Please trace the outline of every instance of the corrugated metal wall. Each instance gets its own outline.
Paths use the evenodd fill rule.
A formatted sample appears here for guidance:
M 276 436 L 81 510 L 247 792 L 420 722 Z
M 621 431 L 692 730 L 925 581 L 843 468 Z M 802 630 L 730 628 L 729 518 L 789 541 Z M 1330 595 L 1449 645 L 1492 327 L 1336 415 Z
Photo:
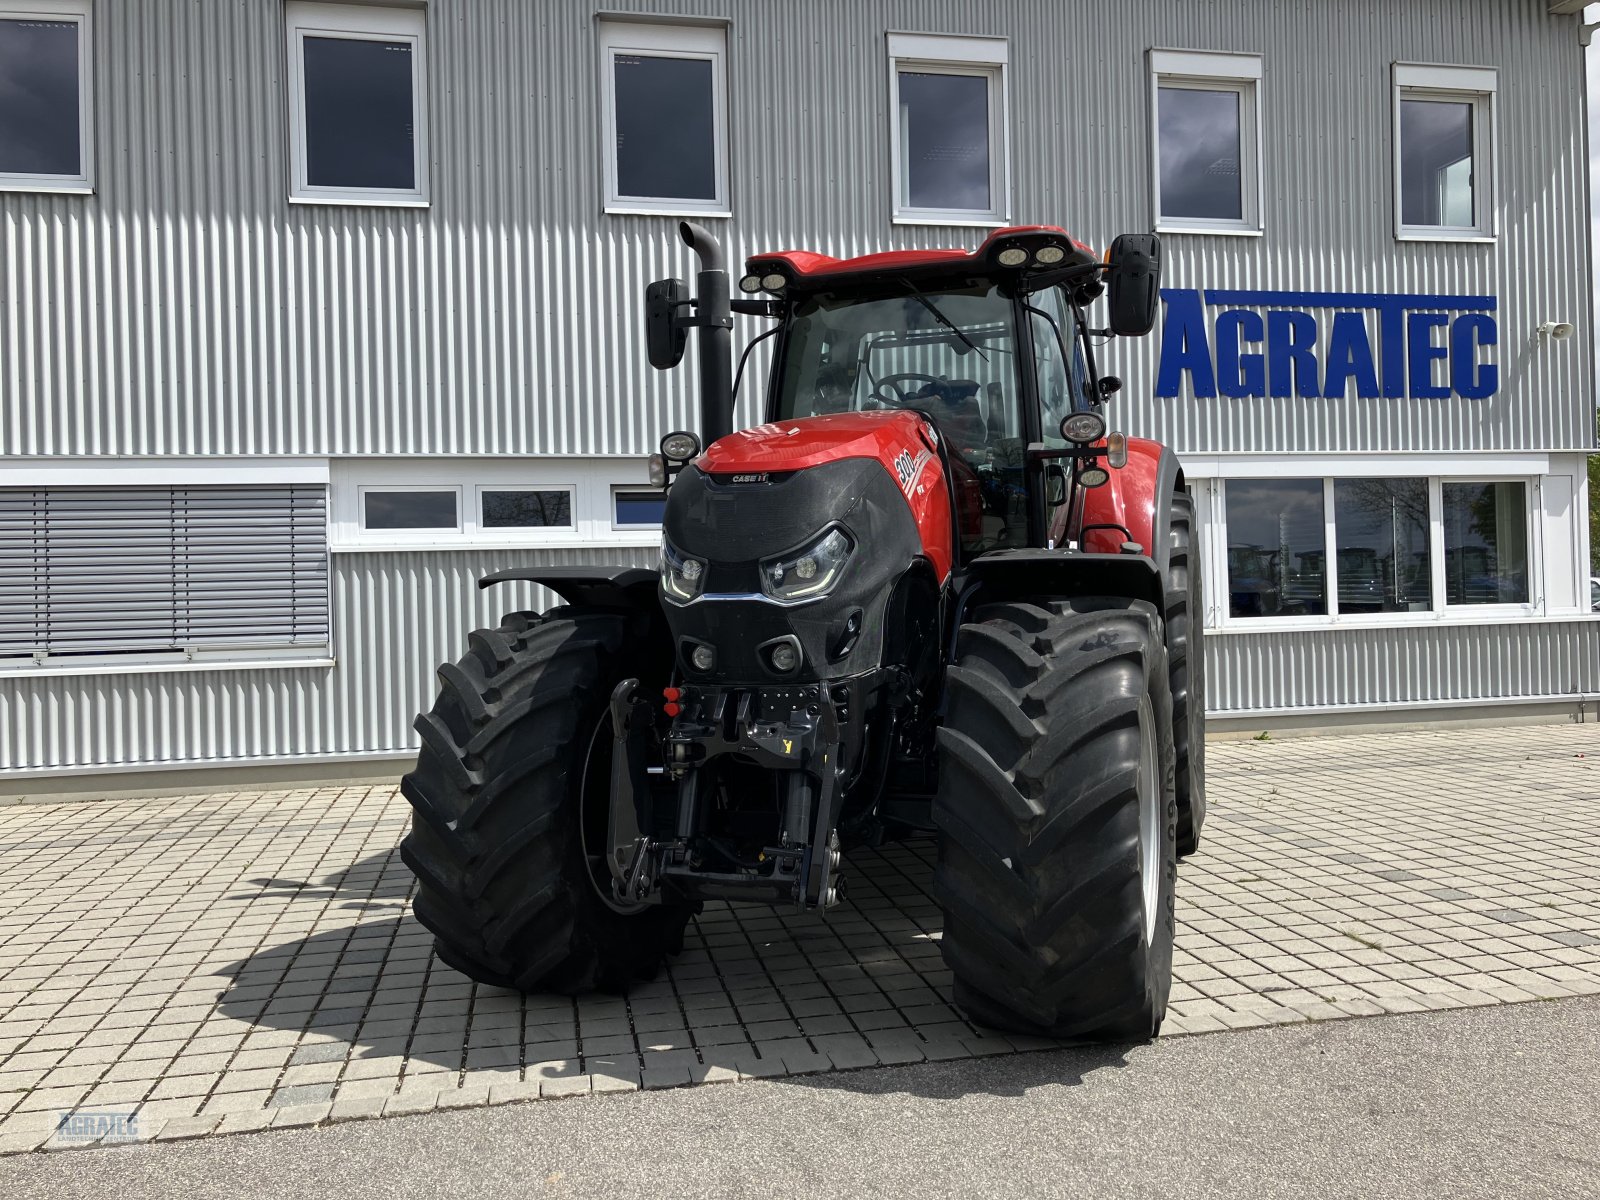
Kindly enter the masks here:
M 637 330 L 641 286 L 653 276 L 690 271 L 668 218 L 603 215 L 594 2 L 431 0 L 428 6 L 432 208 L 422 211 L 287 204 L 282 14 L 277 0 L 119 0 L 96 6 L 96 193 L 92 198 L 0 195 L 0 454 L 455 454 L 648 452 L 660 430 L 689 419 L 689 372 L 664 377 L 646 367 Z M 1109 358 L 1128 378 L 1126 425 L 1190 451 L 1526 448 L 1590 445 L 1588 339 L 1537 352 L 1527 338 L 1545 318 L 1589 324 L 1581 123 L 1580 54 L 1573 19 L 1548 17 L 1542 0 L 1324 0 L 1314 2 L 1128 0 L 1115 4 L 934 0 L 605 0 L 604 8 L 729 18 L 733 221 L 720 223 L 737 253 L 801 244 L 843 254 L 932 242 L 976 243 L 981 233 L 891 226 L 885 31 L 955 32 L 1009 37 L 1014 219 L 1064 223 L 1095 244 L 1150 223 L 1147 49 L 1166 46 L 1256 52 L 1264 56 L 1265 238 L 1169 236 L 1167 282 L 1177 286 L 1499 294 L 1505 386 L 1493 401 L 1152 401 L 1155 338 L 1117 348 Z M 1391 236 L 1390 65 L 1397 59 L 1498 66 L 1498 167 L 1503 233 L 1498 245 L 1397 244 Z
M 334 667 L 49 677 L 9 681 L 0 690 L 0 771 L 138 763 L 151 765 L 402 750 L 416 745 L 410 722 L 418 711 L 431 705 L 436 689 L 434 667 L 465 652 L 469 629 L 495 624 L 504 611 L 543 608 L 555 600 L 530 584 L 511 583 L 480 591 L 475 580 L 487 571 L 513 565 L 555 565 L 594 560 L 595 552 L 544 550 L 506 552 L 341 554 L 334 557 L 334 622 L 338 661 Z M 617 549 L 606 552 L 608 562 L 650 566 L 651 551 Z
M 1511 622 L 1488 625 L 1269 632 L 1209 637 L 1206 641 L 1209 676 L 1208 711 L 1219 714 L 1352 706 L 1413 705 L 1471 700 L 1519 700 L 1567 696 L 1593 699 L 1600 691 L 1600 621 L 1579 619 L 1570 621 Z

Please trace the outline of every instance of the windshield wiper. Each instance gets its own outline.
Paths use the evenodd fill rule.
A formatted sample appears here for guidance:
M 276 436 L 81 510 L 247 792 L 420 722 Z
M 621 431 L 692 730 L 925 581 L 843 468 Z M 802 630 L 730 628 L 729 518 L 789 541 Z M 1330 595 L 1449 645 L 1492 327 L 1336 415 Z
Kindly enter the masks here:
M 971 350 L 976 351 L 987 364 L 987 354 L 962 330 L 944 314 L 924 295 L 908 284 L 908 290 L 912 296 L 930 312 L 938 322 L 956 335 Z

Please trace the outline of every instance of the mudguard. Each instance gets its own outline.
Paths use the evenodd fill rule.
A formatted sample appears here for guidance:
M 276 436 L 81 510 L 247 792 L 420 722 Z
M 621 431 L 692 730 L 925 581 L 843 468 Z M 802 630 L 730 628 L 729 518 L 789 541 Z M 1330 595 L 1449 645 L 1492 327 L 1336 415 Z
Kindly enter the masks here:
M 1163 607 L 1163 574 L 1151 556 L 1131 553 L 1100 553 L 1030 548 L 991 551 L 971 561 L 967 569 L 972 579 L 979 584 L 967 602 L 983 604 L 1029 596 L 1064 597 L 1094 595 L 1119 595 L 1149 601 L 1159 610 Z
M 1170 533 L 1171 495 L 1182 486 L 1182 471 L 1175 453 L 1155 441 L 1129 437 L 1127 465 L 1110 471 L 1110 481 L 1101 487 L 1085 490 L 1080 512 L 1068 535 L 1087 553 L 1117 554 L 1126 540 L 1139 544 L 1143 554 L 1154 561 L 1162 581 L 1167 578 L 1171 552 Z
M 507 568 L 479 578 L 478 585 L 482 590 L 507 581 L 528 581 L 546 587 L 570 603 L 589 606 L 642 608 L 648 610 L 659 610 L 656 595 L 658 572 L 644 568 L 615 566 L 535 566 Z

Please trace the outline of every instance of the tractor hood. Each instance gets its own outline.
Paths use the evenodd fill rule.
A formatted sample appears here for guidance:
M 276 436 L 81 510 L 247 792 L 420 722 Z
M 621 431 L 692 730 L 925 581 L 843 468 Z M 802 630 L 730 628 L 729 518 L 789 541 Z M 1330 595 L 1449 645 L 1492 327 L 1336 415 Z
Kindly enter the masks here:
M 663 522 L 664 537 L 676 554 L 695 561 L 696 592 L 690 599 L 663 592 L 663 605 L 687 680 L 748 684 L 837 679 L 877 667 L 883 660 L 886 610 L 891 596 L 915 564 L 924 559 L 936 571 L 947 572 L 952 551 L 949 490 L 920 416 L 897 412 L 808 418 L 768 425 L 721 439 L 672 483 Z M 774 563 L 801 556 L 832 530 L 841 531 L 852 547 L 835 583 L 814 597 L 790 600 L 768 588 Z M 769 669 L 762 648 L 788 638 L 803 652 L 799 670 L 779 674 Z M 695 670 L 689 652 L 702 643 L 716 650 L 715 668 Z M 942 552 L 937 563 L 928 551 L 930 540 Z
M 937 451 L 936 434 L 927 419 L 915 411 L 889 410 L 808 417 L 770 423 L 729 435 L 712 444 L 693 465 L 713 488 L 731 488 L 752 498 L 745 507 L 772 509 L 765 515 L 782 527 L 797 519 L 802 524 L 844 516 L 846 504 L 862 498 L 874 468 L 887 474 L 918 530 L 923 553 L 942 582 L 953 566 L 953 527 L 947 485 Z M 834 488 L 838 494 L 829 500 L 807 495 L 810 502 L 796 509 L 789 506 L 787 497 L 755 502 L 753 488 L 768 489 L 785 483 L 794 472 L 849 462 L 851 466 L 810 478 L 795 492 Z M 696 516 L 716 524 L 711 510 L 702 508 Z M 770 552 L 770 541 L 760 552 Z M 769 538 L 778 531 L 769 527 Z

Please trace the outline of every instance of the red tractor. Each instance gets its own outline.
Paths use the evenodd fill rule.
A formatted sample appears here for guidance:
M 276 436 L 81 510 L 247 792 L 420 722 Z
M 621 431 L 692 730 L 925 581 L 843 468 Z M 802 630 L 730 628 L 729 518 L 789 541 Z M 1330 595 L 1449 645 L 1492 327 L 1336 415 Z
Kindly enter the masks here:
M 423 749 L 401 787 L 416 813 L 401 853 L 421 883 L 414 907 L 446 962 L 481 982 L 529 991 L 624 990 L 681 947 L 686 922 L 706 900 L 751 901 L 823 911 L 845 899 L 844 855 L 852 846 L 929 833 L 939 841 L 934 882 L 955 998 L 979 1024 L 1070 1039 L 1146 1039 L 1160 1028 L 1170 986 L 1176 858 L 1194 849 L 1204 814 L 1202 665 L 1192 504 L 1176 456 L 1160 445 L 1108 431 L 1102 408 L 1121 383 L 1096 371 L 1095 347 L 1110 336 L 1148 334 L 1158 301 L 1159 245 L 1154 236 L 1120 236 L 1103 262 L 1057 227 L 1002 228 L 975 250 L 901 251 L 842 260 L 804 251 L 753 255 L 733 301 L 716 239 L 687 222 L 681 234 L 701 260 L 695 300 L 678 279 L 651 284 L 645 301 L 650 358 L 663 370 L 681 361 L 690 327 L 699 330 L 702 434 L 667 434 L 650 470 L 667 492 L 659 568 L 504 569 L 481 581 L 534 580 L 567 602 L 542 614 L 517 612 L 470 636 L 466 657 L 440 668 L 440 697 L 417 721 Z M 764 425 L 733 433 L 730 343 L 734 312 L 774 320 Z M 1109 328 L 1092 328 L 1086 308 L 1108 289 Z

